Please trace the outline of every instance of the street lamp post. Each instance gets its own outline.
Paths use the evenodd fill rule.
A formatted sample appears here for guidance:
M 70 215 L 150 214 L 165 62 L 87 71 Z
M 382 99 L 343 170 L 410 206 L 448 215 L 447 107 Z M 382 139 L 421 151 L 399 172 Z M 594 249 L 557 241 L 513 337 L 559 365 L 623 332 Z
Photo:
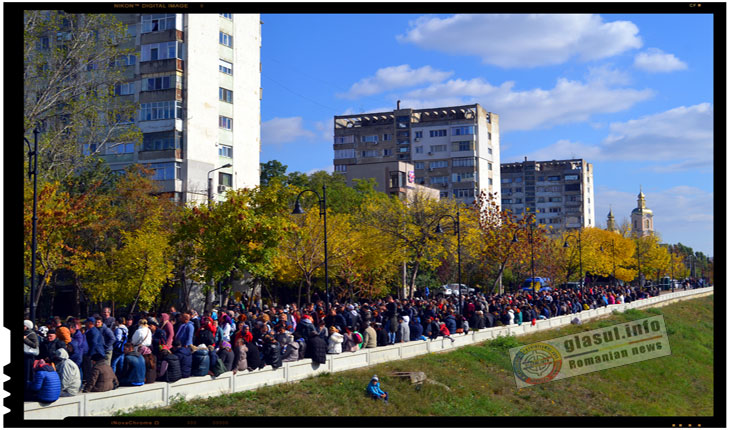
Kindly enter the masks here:
M 529 233 L 528 240 L 530 244 L 531 256 L 531 285 L 535 286 L 534 285 L 535 281 L 534 260 L 534 248 L 533 233 L 535 221 L 535 215 L 530 213 L 530 218 L 528 222 L 529 229 Z M 519 243 L 515 233 L 513 235 L 512 243 Z
M 438 219 L 436 228 L 435 233 L 441 234 L 443 231 L 440 224 L 441 219 L 446 218 L 451 218 L 454 223 L 455 234 L 457 235 L 457 260 L 458 272 L 457 276 L 458 286 L 458 298 L 459 314 L 462 315 L 462 302 L 461 295 L 462 285 L 461 281 L 460 246 L 460 207 L 461 206 L 457 205 L 457 217 L 455 218 L 448 214 L 444 215 Z
M 670 271 L 671 279 L 670 277 L 671 289 L 673 293 L 674 291 L 674 285 L 673 266 L 673 250 L 671 245 L 669 246 L 670 260 Z
M 33 176 L 33 203 L 32 226 L 31 284 L 30 299 L 30 320 L 35 325 L 36 307 L 35 303 L 36 285 L 36 264 L 37 242 L 37 187 L 38 157 L 38 135 L 40 131 L 37 127 L 33 130 L 34 138 L 34 143 L 32 151 L 28 139 L 24 137 L 24 141 L 28 146 L 29 167 L 28 176 Z M 31 166 L 31 157 L 33 161 Z
M 304 214 L 300 204 L 300 196 L 306 192 L 312 192 L 317 196 L 320 209 L 320 216 L 323 220 L 324 230 L 324 254 L 325 276 L 325 290 L 327 306 L 327 312 L 330 308 L 329 282 L 328 275 L 328 261 L 327 238 L 327 225 L 326 202 L 326 185 L 323 183 L 322 190 L 322 195 L 311 189 L 304 190 L 298 194 L 292 214 Z
M 582 228 L 578 228 L 578 234 L 577 238 L 572 235 L 568 235 L 564 243 L 563 248 L 569 248 L 568 240 L 572 238 L 577 240 L 579 251 L 579 269 L 580 287 L 583 288 L 583 281 L 582 258 Z
M 207 175 L 208 183 L 208 203 L 209 209 L 212 205 L 213 197 L 213 180 L 211 176 L 211 173 L 220 169 L 232 167 L 232 163 L 228 163 L 224 165 L 214 169 L 210 170 Z
M 210 170 L 207 175 L 208 183 L 208 204 L 209 210 L 212 206 L 213 198 L 213 180 L 211 176 L 211 173 L 220 169 L 232 167 L 232 163 L 227 163 L 217 168 Z M 219 305 L 221 309 L 223 304 L 222 285 L 219 281 L 218 285 L 219 293 Z

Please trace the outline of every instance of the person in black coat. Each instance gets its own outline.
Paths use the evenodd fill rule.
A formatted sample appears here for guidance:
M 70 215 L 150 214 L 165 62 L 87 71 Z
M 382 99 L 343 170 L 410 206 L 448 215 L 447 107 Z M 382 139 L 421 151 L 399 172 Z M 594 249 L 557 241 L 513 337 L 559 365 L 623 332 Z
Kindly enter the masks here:
M 225 367 L 227 371 L 232 371 L 234 362 L 235 359 L 234 352 L 232 351 L 230 343 L 226 341 L 221 342 L 221 347 L 217 353 L 218 358 L 222 360 Z
M 312 334 L 307 341 L 306 354 L 307 358 L 311 358 L 313 362 L 322 364 L 326 363 L 327 347 L 327 343 L 319 336 L 315 334 Z
M 414 320 L 411 320 L 409 324 L 410 336 L 410 341 L 419 340 L 423 334 L 423 327 L 420 323 L 419 317 L 414 317 Z
M 169 350 L 165 348 L 163 348 L 160 353 L 160 366 L 158 372 L 158 381 L 168 382 L 172 383 L 178 381 L 182 376 L 179 358 Z
M 266 365 L 271 365 L 274 369 L 278 368 L 282 366 L 282 361 L 280 344 L 276 340 L 273 336 L 267 335 L 264 339 L 264 357 Z
M 207 375 L 210 370 L 210 362 L 208 350 L 207 346 L 201 343 L 195 350 L 192 354 L 192 363 L 191 376 L 203 376 Z
M 179 340 L 175 340 L 173 343 L 172 353 L 178 357 L 180 363 L 180 367 L 181 373 L 182 378 L 187 378 L 191 376 L 192 368 L 192 352 L 186 347 L 182 347 Z
M 485 320 L 485 326 L 486 328 L 490 328 L 495 326 L 495 317 L 493 313 L 489 312 L 488 312 L 484 314 Z
M 40 343 L 40 352 L 39 357 L 50 363 L 55 356 L 56 349 L 61 349 L 66 347 L 66 343 L 57 337 L 55 330 L 51 329 L 48 333 L 47 338 Z
M 380 323 L 376 323 L 376 328 L 375 326 L 376 334 L 376 342 L 378 347 L 380 346 L 384 346 L 388 345 L 389 341 L 388 333 L 386 331 L 382 326 Z
M 247 355 L 247 366 L 249 371 L 251 371 L 265 367 L 265 363 L 261 360 L 260 353 L 257 347 L 254 342 L 245 342 L 248 350 Z

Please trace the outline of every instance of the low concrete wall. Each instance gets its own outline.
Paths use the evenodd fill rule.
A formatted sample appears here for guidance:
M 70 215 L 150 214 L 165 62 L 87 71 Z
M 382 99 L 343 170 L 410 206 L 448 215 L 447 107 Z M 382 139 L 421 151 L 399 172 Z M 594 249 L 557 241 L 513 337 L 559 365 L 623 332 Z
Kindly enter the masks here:
M 575 316 L 584 321 L 610 314 L 615 310 L 622 312 L 628 309 L 664 306 L 688 298 L 697 298 L 713 294 L 714 288 L 709 287 L 666 294 L 626 304 L 619 304 L 550 319 L 536 321 L 536 325 L 528 324 L 496 327 L 462 335 L 452 335 L 454 342 L 444 338 L 427 341 L 417 341 L 328 356 L 326 364 L 315 364 L 309 359 L 283 363 L 282 367 L 273 370 L 270 365 L 253 372 L 225 373 L 216 378 L 208 376 L 186 378 L 174 383 L 157 382 L 138 387 L 122 387 L 112 391 L 100 393 L 86 393 L 71 397 L 63 397 L 50 405 L 27 401 L 24 405 L 24 419 L 61 419 L 68 416 L 110 415 L 115 412 L 141 407 L 147 408 L 165 406 L 180 398 L 187 399 L 212 396 L 255 389 L 264 386 L 297 381 L 326 372 L 337 372 L 430 353 L 450 350 L 503 336 L 512 335 L 518 336 L 567 325 Z

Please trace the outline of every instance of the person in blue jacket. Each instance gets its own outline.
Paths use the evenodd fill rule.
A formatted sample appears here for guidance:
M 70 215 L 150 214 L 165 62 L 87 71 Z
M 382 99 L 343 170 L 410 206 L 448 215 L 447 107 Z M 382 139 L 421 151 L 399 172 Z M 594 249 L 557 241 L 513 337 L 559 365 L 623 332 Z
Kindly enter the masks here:
M 182 316 L 182 323 L 179 328 L 175 330 L 174 339 L 180 342 L 182 346 L 193 345 L 194 326 L 190 319 L 190 315 L 185 312 Z
M 207 376 L 210 370 L 209 352 L 207 346 L 204 344 L 202 344 L 195 348 L 195 350 L 192 355 L 192 369 L 191 376 Z
M 89 317 L 86 321 L 87 329 L 85 333 L 88 347 L 87 355 L 90 357 L 99 354 L 105 356 L 104 340 L 102 335 L 100 331 L 95 327 L 95 321 L 96 321 L 94 317 Z
M 121 386 L 139 386 L 144 385 L 146 370 L 146 365 L 142 356 L 136 351 L 134 346 L 130 343 L 126 343 L 124 347 L 124 355 L 123 364 L 119 370 L 117 375 Z
M 388 401 L 388 393 L 381 390 L 378 376 L 374 375 L 371 380 L 366 389 L 368 394 L 375 400 L 379 399 L 383 399 L 386 404 Z
M 104 351 L 105 357 L 108 363 L 111 363 L 112 359 L 114 345 L 116 340 L 114 333 L 111 329 L 104 324 L 102 318 L 96 318 L 95 323 L 96 328 L 98 329 L 102 336 L 104 347 Z
M 59 375 L 54 368 L 43 360 L 38 360 L 35 366 L 33 381 L 28 385 L 28 390 L 34 400 L 43 403 L 53 403 L 60 397 L 61 391 L 61 383 Z
M 456 333 L 457 326 L 456 319 L 453 313 L 450 313 L 444 320 L 444 322 L 450 333 L 452 334 Z

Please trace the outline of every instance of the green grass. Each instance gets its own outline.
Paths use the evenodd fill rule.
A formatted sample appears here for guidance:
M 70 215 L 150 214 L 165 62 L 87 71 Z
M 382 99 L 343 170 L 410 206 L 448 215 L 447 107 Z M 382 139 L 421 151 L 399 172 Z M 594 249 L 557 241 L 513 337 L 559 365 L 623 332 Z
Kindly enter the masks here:
M 324 374 L 295 383 L 265 387 L 257 390 L 192 401 L 175 401 L 170 407 L 133 411 L 126 416 L 311 416 L 322 415 L 343 416 L 437 416 L 442 415 L 465 416 L 709 416 L 713 415 L 713 296 L 673 304 L 665 307 L 616 313 L 604 319 L 591 321 L 579 326 L 569 326 L 525 336 L 502 338 L 446 353 L 434 354 L 332 374 Z M 522 389 L 516 389 L 508 352 L 511 347 L 651 316 L 663 314 L 668 330 L 672 355 Z M 393 371 L 424 371 L 429 378 L 449 386 L 450 391 L 436 384 L 425 384 L 418 391 L 409 381 L 389 376 Z M 364 390 L 373 373 L 380 375 L 382 388 L 390 393 L 390 403 L 376 402 L 365 396 Z

